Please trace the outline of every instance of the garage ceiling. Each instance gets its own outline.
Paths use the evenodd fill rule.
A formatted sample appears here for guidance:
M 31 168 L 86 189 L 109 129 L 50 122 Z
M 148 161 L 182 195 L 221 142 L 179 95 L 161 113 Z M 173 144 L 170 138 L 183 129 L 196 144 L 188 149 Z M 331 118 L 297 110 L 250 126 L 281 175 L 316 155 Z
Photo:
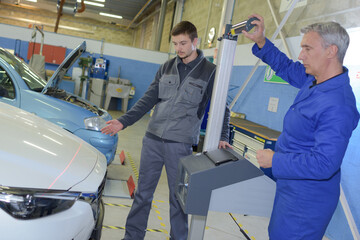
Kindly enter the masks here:
M 160 5 L 161 1 L 159 0 L 84 0 L 86 8 L 84 12 L 80 13 L 76 13 L 76 17 L 85 17 L 95 19 L 106 22 L 116 23 L 122 25 L 127 25 L 131 23 L 135 24 L 141 20 L 145 15 L 147 15 L 156 9 L 156 7 Z M 16 5 L 21 6 L 28 6 L 51 11 L 53 12 L 57 12 L 57 5 L 60 4 L 60 0 L 0 0 L 1 3 Z M 64 8 L 63 13 L 70 14 L 72 10 L 76 5 L 76 0 L 65 0 Z M 122 19 L 115 18 L 104 16 L 99 15 L 100 12 L 116 15 L 122 16 Z M 81 10 L 81 5 L 78 1 L 77 6 L 77 10 Z M 100 4 L 104 7 L 91 5 L 91 3 Z

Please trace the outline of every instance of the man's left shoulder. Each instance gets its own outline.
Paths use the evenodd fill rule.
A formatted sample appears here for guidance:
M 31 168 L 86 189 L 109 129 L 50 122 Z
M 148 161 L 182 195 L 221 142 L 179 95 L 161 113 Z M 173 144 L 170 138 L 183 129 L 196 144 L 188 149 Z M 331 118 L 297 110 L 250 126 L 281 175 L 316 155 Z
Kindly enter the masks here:
M 201 61 L 203 62 L 203 66 L 207 69 L 214 70 L 216 67 L 216 65 L 205 58 Z
M 211 62 L 207 59 L 205 58 L 207 64 L 214 68 L 216 68 L 216 65 L 212 62 Z

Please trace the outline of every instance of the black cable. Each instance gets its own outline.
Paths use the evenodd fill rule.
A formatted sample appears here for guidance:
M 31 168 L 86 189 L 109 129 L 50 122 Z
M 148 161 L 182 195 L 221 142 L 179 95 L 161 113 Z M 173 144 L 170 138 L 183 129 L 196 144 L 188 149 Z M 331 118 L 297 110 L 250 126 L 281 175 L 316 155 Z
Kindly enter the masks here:
M 231 213 L 229 213 L 229 214 L 239 228 L 241 232 L 245 237 L 247 240 L 252 240 L 250 238 L 246 233 L 239 225 Z

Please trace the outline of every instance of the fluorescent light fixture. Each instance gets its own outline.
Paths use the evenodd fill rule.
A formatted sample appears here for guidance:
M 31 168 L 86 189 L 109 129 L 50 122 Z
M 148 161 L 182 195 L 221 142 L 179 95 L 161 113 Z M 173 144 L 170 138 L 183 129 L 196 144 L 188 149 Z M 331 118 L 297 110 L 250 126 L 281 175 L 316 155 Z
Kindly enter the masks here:
M 25 1 L 33 2 L 37 2 L 37 0 L 27 0 Z
M 104 4 L 93 2 L 88 1 L 84 1 L 85 4 L 96 6 L 100 7 L 104 7 Z M 78 3 L 82 2 L 80 1 L 82 0 L 77 0 Z
M 123 17 L 119 15 L 115 15 L 101 12 L 99 14 L 103 16 L 105 16 L 109 17 L 122 19 Z

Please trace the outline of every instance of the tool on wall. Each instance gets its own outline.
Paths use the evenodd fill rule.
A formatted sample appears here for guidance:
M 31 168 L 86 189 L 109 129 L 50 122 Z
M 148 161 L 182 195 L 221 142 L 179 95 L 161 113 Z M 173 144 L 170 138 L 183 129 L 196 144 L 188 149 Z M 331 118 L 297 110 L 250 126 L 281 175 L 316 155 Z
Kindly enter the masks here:
M 93 60 L 93 64 L 91 74 L 91 78 L 95 78 L 107 80 L 108 76 L 109 60 L 108 60 L 103 57 L 104 47 L 104 39 L 105 41 L 104 37 L 101 41 L 101 46 L 100 57 L 98 58 L 94 58 Z
M 100 57 L 96 58 L 93 58 L 93 62 L 90 75 L 90 102 L 91 102 L 100 107 L 103 107 L 103 104 L 105 100 L 105 93 L 108 83 L 108 78 L 109 60 L 104 58 L 103 56 L 104 48 L 104 39 L 105 41 L 104 37 L 101 41 L 101 46 Z

